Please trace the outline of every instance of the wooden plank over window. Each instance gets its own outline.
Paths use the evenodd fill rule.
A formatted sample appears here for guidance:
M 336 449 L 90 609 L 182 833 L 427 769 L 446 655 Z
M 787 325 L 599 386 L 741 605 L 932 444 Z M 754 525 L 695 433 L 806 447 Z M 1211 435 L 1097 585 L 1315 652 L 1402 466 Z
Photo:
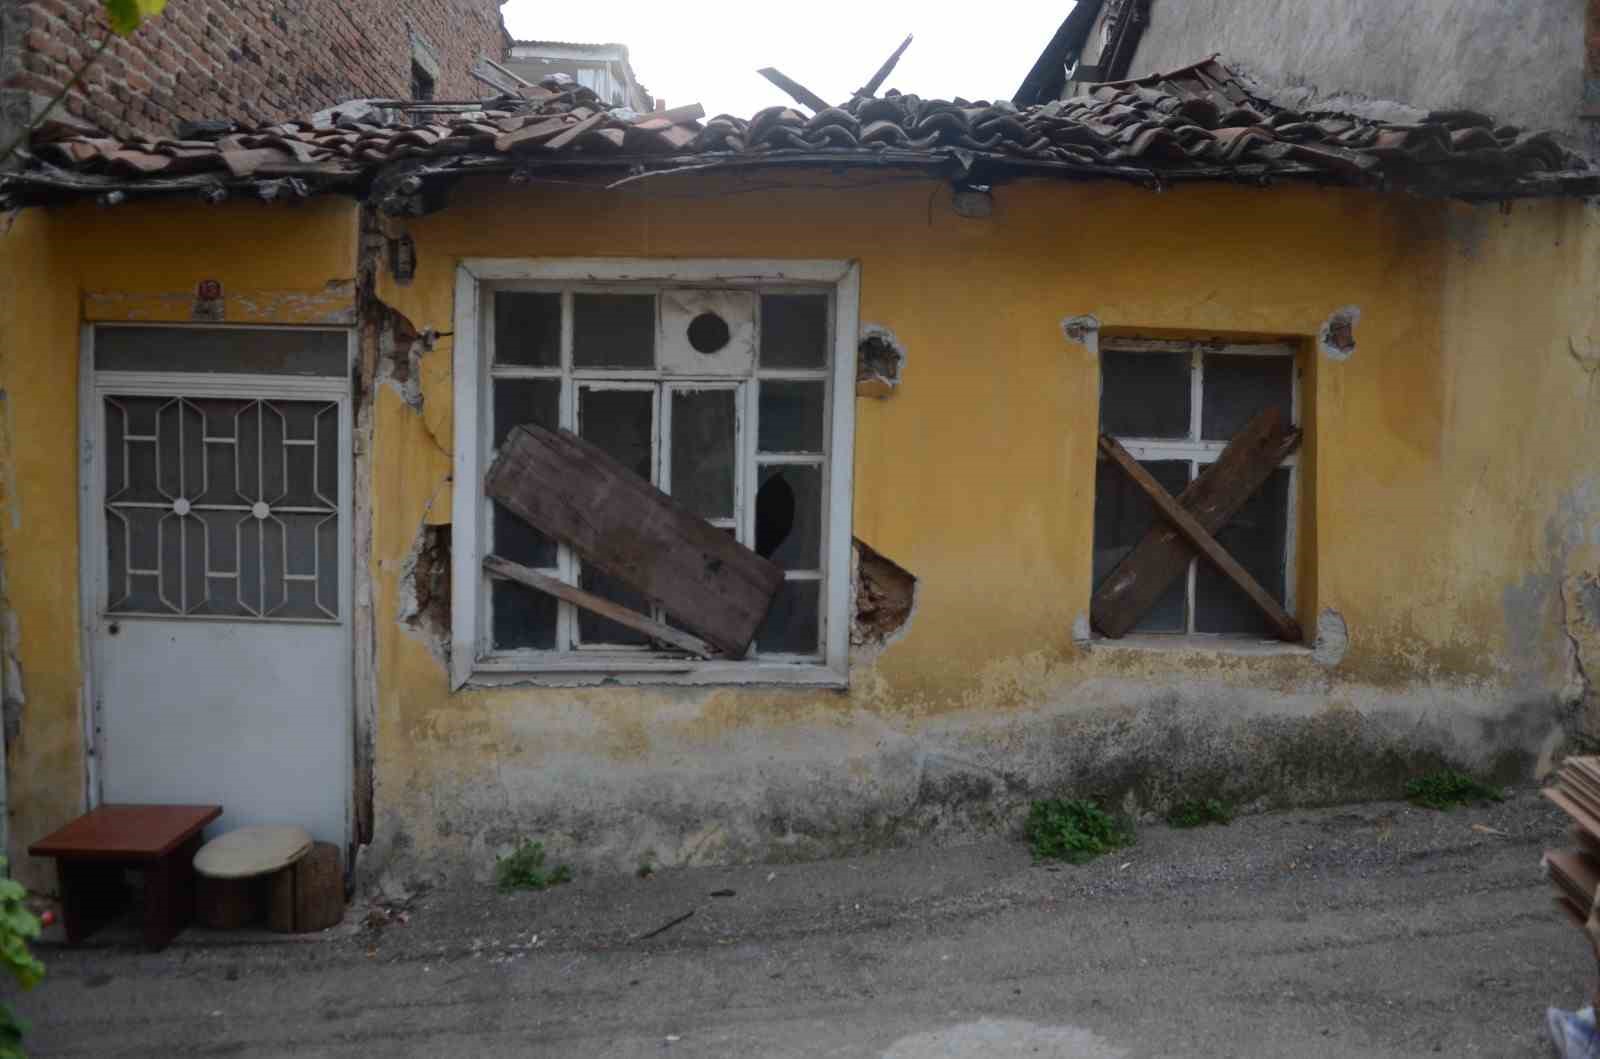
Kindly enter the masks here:
M 637 475 L 596 445 L 568 432 L 527 424 L 511 429 L 485 479 L 485 493 L 531 526 L 566 542 L 585 560 L 657 602 L 677 622 L 733 658 L 744 655 L 785 576 L 779 566 L 740 544 Z
M 1175 499 L 1207 534 L 1217 534 L 1301 442 L 1300 430 L 1286 427 L 1279 409 L 1271 406 L 1256 416 L 1229 442 L 1218 458 Z M 1184 575 L 1196 550 L 1175 526 L 1164 520 L 1153 526 L 1144 538 L 1103 581 L 1091 599 L 1091 622 L 1100 633 L 1113 638 L 1124 636 L 1177 578 Z
M 1231 581 L 1259 608 L 1282 639 L 1296 642 L 1302 638 L 1302 631 L 1295 620 L 1175 499 L 1113 438 L 1102 434 L 1099 448 L 1142 488 L 1165 520 L 1178 530 L 1189 543 Z

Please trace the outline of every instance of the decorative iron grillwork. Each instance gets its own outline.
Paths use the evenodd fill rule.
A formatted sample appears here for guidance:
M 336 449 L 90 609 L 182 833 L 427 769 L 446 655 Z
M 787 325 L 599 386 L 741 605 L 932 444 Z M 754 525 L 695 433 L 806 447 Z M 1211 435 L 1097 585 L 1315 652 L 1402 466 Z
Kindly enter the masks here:
M 104 399 L 106 450 L 105 507 L 108 556 L 108 613 L 333 621 L 339 618 L 339 408 L 335 402 L 222 399 L 155 396 L 112 396 Z

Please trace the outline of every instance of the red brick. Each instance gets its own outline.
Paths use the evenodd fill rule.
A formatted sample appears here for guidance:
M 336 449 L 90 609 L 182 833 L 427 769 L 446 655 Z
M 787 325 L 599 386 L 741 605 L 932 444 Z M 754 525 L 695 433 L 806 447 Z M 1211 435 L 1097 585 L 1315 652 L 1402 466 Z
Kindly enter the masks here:
M 88 98 L 75 92 L 71 106 L 115 135 L 170 135 L 181 119 L 226 118 L 259 125 L 299 117 L 352 98 L 408 94 L 411 52 L 405 25 L 413 25 L 433 45 L 443 69 L 435 90 L 441 98 L 469 98 L 481 94 L 469 71 L 481 55 L 500 58 L 506 46 L 497 0 L 304 0 L 294 7 L 255 0 L 173 0 L 165 12 L 128 40 L 116 40 L 103 67 L 91 77 Z M 104 32 L 99 0 L 19 0 L 17 25 L 25 27 L 23 69 L 11 81 L 39 94 L 56 92 Z

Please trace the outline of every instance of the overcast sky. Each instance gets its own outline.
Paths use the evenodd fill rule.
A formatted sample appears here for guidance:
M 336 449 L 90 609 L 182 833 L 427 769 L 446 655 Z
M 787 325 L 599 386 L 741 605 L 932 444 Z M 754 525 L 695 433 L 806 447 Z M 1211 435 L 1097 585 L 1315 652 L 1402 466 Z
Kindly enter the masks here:
M 979 99 L 1009 98 L 1072 6 L 1072 0 L 1025 0 L 992 10 L 980 3 L 931 0 L 915 4 L 891 4 L 876 0 L 807 0 L 803 3 L 777 3 L 772 0 L 620 0 L 605 4 L 552 4 L 544 0 L 509 0 L 502 9 L 508 29 L 516 39 L 622 43 L 628 47 L 634 72 L 651 93 L 671 106 L 700 102 L 711 116 L 724 111 L 745 117 L 766 106 L 792 102 L 754 71 L 772 65 L 829 101 L 843 101 L 866 80 L 909 32 L 916 38 L 884 87 L 929 97 Z

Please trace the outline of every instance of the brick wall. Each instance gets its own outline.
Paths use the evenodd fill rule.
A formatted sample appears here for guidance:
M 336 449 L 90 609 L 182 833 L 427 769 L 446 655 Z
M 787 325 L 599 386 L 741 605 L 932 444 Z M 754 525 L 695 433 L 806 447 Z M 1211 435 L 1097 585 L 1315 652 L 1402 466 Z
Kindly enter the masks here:
M 434 67 L 435 99 L 477 98 L 491 91 L 468 75 L 480 55 L 502 60 L 508 44 L 497 0 L 170 0 L 164 12 L 128 40 L 117 40 L 65 103 L 67 113 L 115 135 L 155 134 L 171 137 L 182 120 L 231 119 L 246 124 L 265 124 L 308 114 L 354 97 L 409 97 L 413 57 L 420 52 L 424 69 Z M 52 98 L 103 35 L 99 0 L 0 0 L 0 74 L 14 114 L 19 100 Z

